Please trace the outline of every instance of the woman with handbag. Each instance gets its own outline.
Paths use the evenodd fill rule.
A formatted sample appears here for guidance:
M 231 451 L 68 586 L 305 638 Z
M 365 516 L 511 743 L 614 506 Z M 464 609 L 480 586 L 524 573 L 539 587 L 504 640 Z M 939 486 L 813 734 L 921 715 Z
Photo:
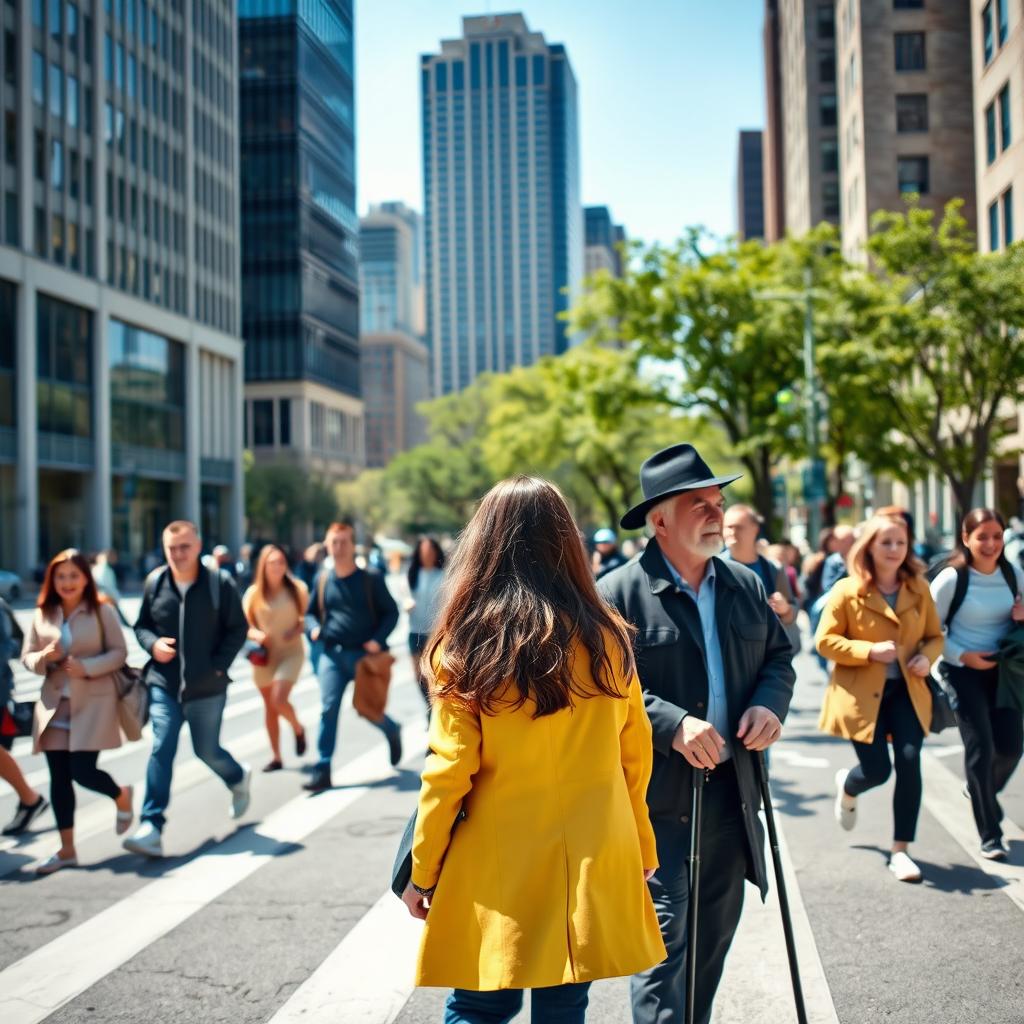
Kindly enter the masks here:
M 35 868 L 39 875 L 78 865 L 74 840 L 75 782 L 111 798 L 116 803 L 115 833 L 124 834 L 133 822 L 133 786 L 119 786 L 110 775 L 97 767 L 98 752 L 122 745 L 115 674 L 126 663 L 127 649 L 116 611 L 100 599 L 87 559 L 74 548 L 60 552 L 47 566 L 34 617 L 23 648 L 22 661 L 30 671 L 45 676 L 35 714 L 33 750 L 45 752 L 51 780 L 51 800 L 61 840 L 60 850 Z
M 304 583 L 291 575 L 285 550 L 275 544 L 267 544 L 261 550 L 254 575 L 254 581 L 243 596 L 243 609 L 249 624 L 248 639 L 254 645 L 247 655 L 253 666 L 254 681 L 265 704 L 265 723 L 273 758 L 263 768 L 264 773 L 282 770 L 279 718 L 284 718 L 294 731 L 297 757 L 306 752 L 305 732 L 289 699 L 289 693 L 299 678 L 305 658 L 303 639 L 304 614 L 308 603 L 308 589 Z
M 412 874 L 402 898 L 413 916 L 426 920 L 416 975 L 417 985 L 454 987 L 446 1003 L 446 1024 L 510 1021 L 520 1009 L 525 988 L 531 988 L 534 1021 L 583 1022 L 592 980 L 631 974 L 658 964 L 666 955 L 646 881 L 657 866 L 655 839 L 644 798 L 652 767 L 652 735 L 635 669 L 629 627 L 598 595 L 579 531 L 560 492 L 547 481 L 522 476 L 497 484 L 484 498 L 463 535 L 449 573 L 448 596 L 425 656 L 433 700 L 428 759 L 423 772 L 412 853 Z
M 922 794 L 920 751 L 932 720 L 932 693 L 928 680 L 932 664 L 942 650 L 942 631 L 929 587 L 911 550 L 908 525 L 902 515 L 876 516 L 865 524 L 848 557 L 849 575 L 831 589 L 815 635 L 817 651 L 834 665 L 818 725 L 822 731 L 851 740 L 858 764 L 836 772 L 835 817 L 843 829 L 854 828 L 859 795 L 886 782 L 893 768 L 887 743 L 891 737 L 896 778 L 893 802 L 894 826 L 889 868 L 899 881 L 920 882 L 922 873 L 907 851 L 915 836 Z
M 1024 573 L 1004 558 L 1004 521 L 998 513 L 988 508 L 975 508 L 963 518 L 958 551 L 930 585 L 946 635 L 940 670 L 955 694 L 957 723 L 964 743 L 967 787 L 981 842 L 981 855 L 990 860 L 1005 861 L 1007 853 L 1001 829 L 1002 811 L 997 798 L 1020 761 L 1024 744 L 1024 720 L 1017 709 L 997 707 L 998 666 L 991 657 L 1001 638 L 1018 622 L 1024 622 Z

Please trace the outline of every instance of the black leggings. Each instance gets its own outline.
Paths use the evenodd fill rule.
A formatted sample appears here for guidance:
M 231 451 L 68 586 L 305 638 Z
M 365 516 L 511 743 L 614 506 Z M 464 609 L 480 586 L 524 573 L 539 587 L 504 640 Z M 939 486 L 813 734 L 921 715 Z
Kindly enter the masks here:
M 843 787 L 848 795 L 856 796 L 887 781 L 892 770 L 888 749 L 887 736 L 891 736 L 895 765 L 896 781 L 893 801 L 894 819 L 894 842 L 910 842 L 914 840 L 922 795 L 920 755 L 924 734 L 910 698 L 905 679 L 886 680 L 875 729 L 874 739 L 870 744 L 852 741 L 859 763 L 850 772 Z
M 74 825 L 75 801 L 73 782 L 116 800 L 120 795 L 120 788 L 110 775 L 97 767 L 98 751 L 65 751 L 45 751 L 51 778 L 51 800 L 58 829 L 71 829 Z

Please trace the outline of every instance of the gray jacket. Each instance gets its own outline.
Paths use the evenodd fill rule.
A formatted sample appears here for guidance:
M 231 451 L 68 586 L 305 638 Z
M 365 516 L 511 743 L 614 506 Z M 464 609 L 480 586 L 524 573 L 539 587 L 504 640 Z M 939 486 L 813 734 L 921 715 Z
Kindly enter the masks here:
M 652 541 L 642 555 L 598 581 L 598 590 L 637 628 L 636 649 L 638 670 L 653 731 L 654 767 L 646 799 L 652 818 L 673 817 L 687 822 L 692 808 L 692 768 L 671 745 L 679 724 L 688 712 L 705 719 L 707 713 L 708 683 L 703 635 L 695 602 L 676 588 L 656 542 Z M 716 618 L 723 659 L 730 723 L 733 736 L 744 711 L 753 705 L 768 707 L 783 722 L 787 714 L 795 682 L 790 641 L 767 601 L 763 585 L 754 573 L 737 564 L 716 557 Z M 760 795 L 756 772 L 756 755 L 733 742 L 734 759 L 748 844 L 748 877 L 766 895 L 767 881 L 763 834 L 758 815 Z

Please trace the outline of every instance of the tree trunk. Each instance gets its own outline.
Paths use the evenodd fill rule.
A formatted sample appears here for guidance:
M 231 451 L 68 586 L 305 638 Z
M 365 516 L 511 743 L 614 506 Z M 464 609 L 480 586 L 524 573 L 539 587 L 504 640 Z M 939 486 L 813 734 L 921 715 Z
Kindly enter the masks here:
M 773 539 L 778 538 L 780 526 L 775 515 L 771 471 L 771 451 L 763 445 L 750 460 L 745 460 L 751 472 L 753 489 L 753 504 L 759 514 L 763 519 L 768 529 L 769 536 Z

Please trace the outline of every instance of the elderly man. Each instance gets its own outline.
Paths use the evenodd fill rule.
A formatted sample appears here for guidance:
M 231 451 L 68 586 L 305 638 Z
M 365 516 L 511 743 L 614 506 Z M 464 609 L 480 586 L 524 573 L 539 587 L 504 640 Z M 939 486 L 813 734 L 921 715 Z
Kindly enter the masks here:
M 723 546 L 723 488 L 738 477 L 716 477 L 692 445 L 679 444 L 654 454 L 641 466 L 640 478 L 644 499 L 621 519 L 622 528 L 634 530 L 645 523 L 652 538 L 643 556 L 601 579 L 598 590 L 637 628 L 637 666 L 653 731 L 654 767 L 647 800 L 656 836 L 660 866 L 649 883 L 669 955 L 662 964 L 631 979 L 634 1024 L 662 1024 L 684 1020 L 691 805 L 694 772 L 705 772 L 700 921 L 697 943 L 696 1019 L 707 1024 L 728 951 L 740 917 L 745 876 L 767 893 L 767 876 L 758 811 L 760 800 L 755 761 L 759 753 L 777 740 L 791 700 L 794 681 L 790 643 L 756 574 L 718 556 Z

